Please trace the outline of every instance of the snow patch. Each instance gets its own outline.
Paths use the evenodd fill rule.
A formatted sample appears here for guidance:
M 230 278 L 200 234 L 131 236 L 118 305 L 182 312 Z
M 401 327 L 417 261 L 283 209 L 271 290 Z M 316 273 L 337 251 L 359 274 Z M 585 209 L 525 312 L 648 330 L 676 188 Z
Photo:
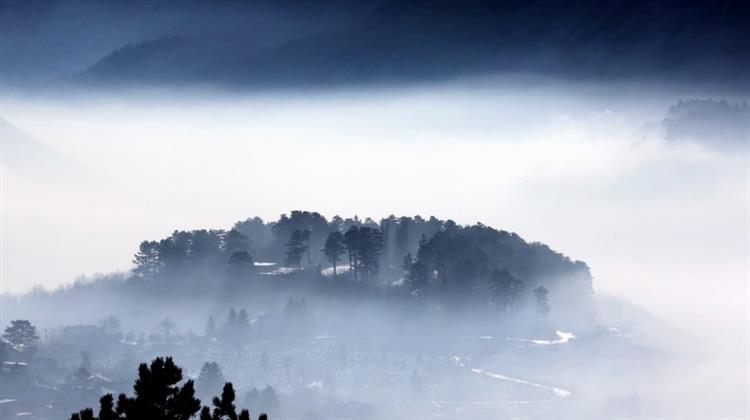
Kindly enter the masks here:
M 523 404 L 546 402 L 554 401 L 555 400 L 569 397 L 572 393 L 570 391 L 552 386 L 545 385 L 525 380 L 491 372 L 484 371 L 480 369 L 472 368 L 472 372 L 496 379 L 533 387 L 550 391 L 555 395 L 549 399 L 543 400 L 525 400 L 515 401 L 516 403 Z
M 508 341 L 513 341 L 528 342 L 540 346 L 544 346 L 562 344 L 568 343 L 568 342 L 576 337 L 573 333 L 560 331 L 559 330 L 555 332 L 559 338 L 556 340 L 527 339 L 525 338 L 507 338 Z
M 254 262 L 253 265 L 257 267 L 268 267 L 277 265 L 277 263 L 273 262 Z

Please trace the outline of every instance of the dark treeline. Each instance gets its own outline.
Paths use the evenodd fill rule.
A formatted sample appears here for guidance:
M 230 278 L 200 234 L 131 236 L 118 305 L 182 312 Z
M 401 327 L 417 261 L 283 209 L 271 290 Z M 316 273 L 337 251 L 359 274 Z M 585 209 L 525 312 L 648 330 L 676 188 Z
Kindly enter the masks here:
M 719 100 L 709 99 L 702 99 L 681 100 L 669 108 L 666 118 L 662 122 L 662 126 L 665 130 L 666 137 L 670 140 L 699 140 L 707 144 L 718 146 L 725 146 L 736 145 L 745 146 L 750 140 L 750 108 L 746 102 L 734 103 L 723 99 Z
M 232 383 L 228 382 L 224 384 L 221 396 L 212 398 L 212 407 L 206 406 L 201 407 L 201 400 L 195 397 L 194 383 L 191 379 L 180 385 L 183 378 L 182 370 L 174 364 L 172 357 L 154 359 L 149 366 L 144 363 L 139 366 L 137 378 L 133 386 L 134 396 L 129 397 L 123 393 L 118 396 L 116 404 L 112 394 L 107 394 L 100 398 L 99 414 L 95 417 L 93 409 L 87 408 L 71 415 L 71 420 L 146 420 L 186 420 L 194 417 L 200 411 L 199 420 L 250 420 L 250 412 L 245 408 L 238 413 L 234 403 L 235 393 Z M 259 420 L 267 420 L 267 414 L 260 414 Z
M 465 226 L 431 217 L 390 217 L 380 220 L 334 217 L 330 221 L 317 212 L 293 211 L 273 223 L 254 218 L 239 222 L 228 230 L 175 231 L 165 239 L 142 242 L 134 258 L 135 267 L 127 282 L 134 290 L 189 285 L 190 294 L 208 290 L 235 293 L 243 290 L 262 291 L 270 287 L 307 285 L 343 289 L 353 286 L 366 289 L 385 290 L 415 300 L 425 300 L 453 306 L 471 303 L 509 313 L 535 298 L 534 291 L 541 286 L 559 302 L 582 302 L 592 295 L 591 275 L 585 263 L 571 260 L 541 243 L 528 243 L 514 233 L 497 230 L 481 224 Z M 278 281 L 284 279 L 300 279 L 299 283 Z

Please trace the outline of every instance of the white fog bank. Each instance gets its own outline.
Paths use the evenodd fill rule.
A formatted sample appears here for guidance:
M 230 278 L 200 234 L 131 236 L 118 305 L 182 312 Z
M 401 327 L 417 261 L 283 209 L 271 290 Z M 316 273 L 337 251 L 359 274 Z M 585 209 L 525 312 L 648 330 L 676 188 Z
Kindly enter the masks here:
M 330 216 L 433 215 L 465 224 L 478 222 L 518 233 L 527 240 L 540 241 L 591 266 L 597 292 L 627 298 L 684 329 L 695 333 L 736 334 L 729 326 L 748 325 L 748 143 L 729 150 L 716 150 L 694 143 L 664 141 L 649 122 L 659 121 L 676 100 L 710 96 L 710 92 L 663 92 L 653 89 L 546 85 L 523 89 L 479 86 L 390 91 L 292 95 L 186 95 L 168 100 L 159 95 L 81 96 L 74 99 L 29 99 L 10 95 L 0 100 L 0 116 L 81 167 L 83 175 L 63 180 L 32 176 L 2 166 L 2 292 L 21 293 L 36 285 L 52 288 L 73 281 L 78 275 L 127 269 L 140 240 L 166 237 L 173 229 L 226 228 L 238 220 L 257 215 L 269 220 L 293 209 L 315 210 Z

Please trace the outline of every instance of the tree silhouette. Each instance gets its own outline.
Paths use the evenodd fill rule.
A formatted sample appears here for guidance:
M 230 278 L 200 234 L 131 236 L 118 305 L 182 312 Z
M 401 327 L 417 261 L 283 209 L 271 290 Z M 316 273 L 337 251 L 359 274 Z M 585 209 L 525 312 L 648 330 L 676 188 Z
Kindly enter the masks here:
M 234 403 L 235 397 L 235 392 L 231 383 L 227 382 L 224 386 L 222 391 L 221 398 L 217 397 L 213 397 L 213 413 L 207 405 L 202 408 L 200 416 L 200 420 L 221 420 L 225 419 L 232 420 L 250 420 L 249 410 L 245 409 L 242 409 L 238 416 Z
M 21 351 L 34 351 L 34 346 L 39 337 L 36 334 L 36 329 L 29 320 L 12 320 L 10 326 L 7 326 L 2 337 Z
M 225 339 L 235 342 L 235 343 L 240 342 L 246 338 L 249 332 L 250 323 L 248 311 L 243 308 L 238 312 L 233 308 L 231 308 L 225 325 L 224 326 L 222 333 Z
M 311 268 L 312 264 L 310 252 L 310 245 L 309 245 L 311 234 L 311 230 L 309 229 L 305 229 L 301 231 L 301 240 L 304 245 L 304 251 L 307 255 L 307 266 Z
M 352 226 L 344 233 L 344 240 L 349 262 L 349 271 L 354 281 L 357 281 L 358 268 L 359 264 L 358 243 L 359 239 L 360 239 L 358 226 Z
M 220 251 L 223 232 L 219 230 L 208 230 L 202 229 L 188 232 L 189 238 L 189 257 L 192 262 L 203 264 L 209 263 L 215 260 Z
M 504 312 L 509 312 L 513 310 L 519 296 L 523 289 L 523 283 L 506 270 L 494 270 L 490 279 L 492 287 L 495 291 L 495 297 L 498 307 Z
M 225 379 L 219 365 L 215 362 L 206 362 L 201 369 L 196 384 L 196 388 L 200 397 L 207 397 L 217 392 L 220 386 L 225 383 Z
M 383 247 L 383 239 L 380 230 L 376 228 L 366 227 L 351 226 L 344 235 L 344 244 L 349 256 L 350 267 L 355 281 L 361 278 L 362 280 L 367 281 L 370 275 L 378 272 L 379 266 L 379 257 Z
M 369 276 L 378 272 L 380 267 L 379 262 L 380 254 L 383 248 L 383 239 L 380 230 L 376 228 L 362 227 L 360 231 L 359 251 L 360 267 L 365 276 L 365 281 L 369 280 Z
M 429 285 L 428 270 L 424 264 L 420 262 L 415 262 L 410 265 L 407 272 L 406 278 L 411 291 L 413 292 L 422 290 Z
M 228 261 L 230 266 L 239 268 L 240 267 L 248 267 L 252 266 L 253 261 L 251 255 L 246 251 L 238 251 L 231 254 Z
M 539 286 L 534 290 L 534 294 L 536 299 L 536 314 L 542 317 L 546 317 L 550 310 L 548 299 L 548 291 L 544 286 Z
M 294 230 L 286 244 L 287 249 L 285 263 L 288 266 L 294 266 L 300 269 L 302 256 L 307 252 L 308 247 L 306 244 L 309 239 L 309 233 L 302 233 L 305 232 L 310 232 L 307 230 L 303 231 L 299 230 Z
M 314 249 L 321 249 L 326 236 L 330 230 L 327 220 L 317 212 L 313 212 L 294 210 L 289 215 L 283 214 L 279 220 L 272 225 L 272 229 L 277 241 L 286 241 L 292 235 L 295 230 L 299 230 L 301 234 L 306 230 L 310 231 L 307 238 L 303 238 L 303 243 L 309 247 L 301 252 L 301 256 L 308 252 L 308 265 L 311 265 L 311 257 L 308 251 L 311 245 Z
M 401 264 L 401 268 L 405 271 L 405 276 L 408 276 L 408 272 L 411 270 L 413 263 L 414 265 L 414 260 L 411 253 L 407 253 L 405 257 L 403 259 Z
M 236 325 L 237 321 L 237 313 L 234 308 L 230 308 L 230 313 L 229 311 L 226 323 L 225 328 L 232 328 Z
M 100 408 L 99 417 L 94 417 L 93 409 L 87 408 L 71 416 L 71 420 L 186 420 L 192 418 L 200 409 L 200 402 L 194 395 L 193 381 L 189 380 L 182 386 L 177 385 L 182 379 L 182 370 L 176 366 L 171 358 L 157 358 L 152 361 L 150 366 L 144 363 L 139 366 L 138 375 L 133 387 L 135 397 L 128 397 L 121 393 L 115 406 L 112 394 L 105 394 L 100 400 Z
M 280 402 L 277 391 L 269 385 L 264 388 L 253 388 L 246 393 L 243 400 L 244 407 L 254 407 L 272 414 L 278 416 L 280 408 Z
M 247 251 L 238 251 L 231 254 L 228 260 L 228 274 L 230 279 L 237 280 L 242 280 L 247 278 L 253 267 L 253 259 Z
M 336 230 L 329 233 L 322 251 L 332 266 L 334 276 L 337 276 L 337 264 L 340 260 L 341 255 L 345 254 L 344 236 L 340 231 Z
M 229 255 L 230 256 L 237 252 L 248 252 L 250 242 L 248 237 L 236 229 L 231 229 L 223 235 L 221 246 L 221 248 L 225 255 Z
M 237 316 L 236 328 L 241 329 L 245 329 L 249 327 L 249 316 L 247 310 L 243 307 L 239 312 Z
M 177 327 L 175 323 L 168 316 L 158 324 L 158 329 L 162 334 L 164 338 L 166 344 L 172 344 L 172 339 L 174 335 L 177 331 Z
M 158 248 L 159 244 L 155 241 L 144 241 L 139 245 L 139 249 L 134 257 L 133 262 L 136 266 L 133 273 L 140 278 L 150 279 L 154 277 L 159 273 L 160 263 Z

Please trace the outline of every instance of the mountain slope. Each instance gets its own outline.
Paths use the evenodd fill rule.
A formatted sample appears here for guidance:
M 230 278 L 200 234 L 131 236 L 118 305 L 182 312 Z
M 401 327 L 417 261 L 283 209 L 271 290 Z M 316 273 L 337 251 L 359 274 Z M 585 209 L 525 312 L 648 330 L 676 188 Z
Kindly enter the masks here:
M 89 179 L 90 174 L 86 170 L 57 151 L 19 129 L 0 117 L 0 165 L 10 173 L 29 180 L 37 181 L 45 185 L 56 185 L 67 182 L 77 183 Z
M 750 3 L 736 0 L 693 2 L 678 0 L 637 2 L 622 0 L 599 1 L 585 0 L 572 1 L 546 0 L 495 2 L 423 1 L 389 1 L 355 24 L 306 36 L 278 45 L 252 50 L 250 41 L 237 39 L 232 42 L 212 41 L 204 36 L 192 42 L 204 46 L 182 55 L 180 46 L 170 42 L 156 41 L 114 52 L 82 74 L 78 80 L 93 81 L 159 82 L 156 73 L 177 81 L 197 81 L 257 86 L 320 85 L 444 79 L 464 76 L 504 73 L 530 73 L 589 79 L 647 79 L 746 83 L 750 78 L 743 69 L 750 65 L 750 48 L 744 40 L 750 38 L 750 30 L 745 23 L 750 19 Z M 144 71 L 155 65 L 157 70 Z

